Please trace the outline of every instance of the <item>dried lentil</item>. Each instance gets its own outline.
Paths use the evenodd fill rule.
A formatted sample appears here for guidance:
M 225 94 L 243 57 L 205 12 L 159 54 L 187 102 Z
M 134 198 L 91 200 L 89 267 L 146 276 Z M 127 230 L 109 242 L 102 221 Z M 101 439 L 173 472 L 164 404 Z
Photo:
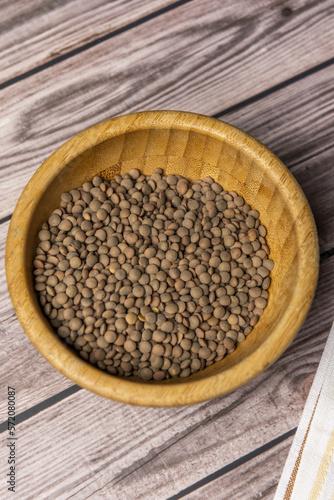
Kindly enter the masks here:
M 34 261 L 35 285 L 44 311 L 62 339 L 74 347 L 83 358 L 114 375 L 134 375 L 145 380 L 161 380 L 172 377 L 186 377 L 223 358 L 250 334 L 268 302 L 271 271 L 274 267 L 265 238 L 267 233 L 259 218 L 259 212 L 251 208 L 238 193 L 226 191 L 209 177 L 191 184 L 179 175 L 163 175 L 162 169 L 156 169 L 147 178 L 134 168 L 128 173 L 109 182 L 97 176 L 82 186 L 61 195 L 60 208 L 54 210 L 39 232 L 39 243 Z

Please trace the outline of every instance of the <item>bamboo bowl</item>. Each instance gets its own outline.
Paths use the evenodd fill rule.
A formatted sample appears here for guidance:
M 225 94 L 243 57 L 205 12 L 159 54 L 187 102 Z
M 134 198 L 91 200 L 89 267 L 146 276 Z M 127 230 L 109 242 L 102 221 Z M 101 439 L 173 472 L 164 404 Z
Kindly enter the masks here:
M 77 384 L 104 397 L 132 404 L 152 406 L 167 406 L 197 403 L 225 394 L 241 386 L 262 372 L 280 356 L 294 338 L 307 314 L 316 288 L 319 256 L 315 223 L 308 203 L 299 185 L 279 159 L 261 143 L 242 131 L 219 120 L 191 113 L 171 111 L 153 111 L 122 116 L 97 124 L 72 138 L 53 153 L 36 172 L 25 188 L 16 206 L 9 230 L 6 251 L 6 267 L 8 287 L 16 313 L 27 335 L 42 355 L 60 372 Z M 180 174 L 193 181 L 210 175 L 226 189 L 238 192 L 252 207 L 260 212 L 261 221 L 268 229 L 267 239 L 271 252 L 270 256 L 275 262 L 267 307 L 253 331 L 234 351 L 221 361 L 185 379 L 176 379 L 160 382 L 115 377 L 95 367 L 82 359 L 58 337 L 43 313 L 33 286 L 33 261 L 41 225 L 59 204 L 61 193 L 79 186 L 97 174 L 108 179 L 137 167 L 147 175 L 156 167 L 162 167 L 166 173 Z

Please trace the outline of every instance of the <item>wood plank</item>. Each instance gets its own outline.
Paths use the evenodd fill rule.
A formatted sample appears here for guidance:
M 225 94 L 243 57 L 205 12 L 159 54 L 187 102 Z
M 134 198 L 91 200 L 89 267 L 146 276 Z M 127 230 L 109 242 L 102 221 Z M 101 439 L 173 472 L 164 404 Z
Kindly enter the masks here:
M 67 499 L 96 498 L 167 498 L 215 471 L 288 431 L 297 425 L 332 322 L 334 299 L 333 286 L 334 256 L 322 262 L 319 286 L 315 301 L 305 324 L 292 345 L 278 361 L 266 372 L 244 387 L 226 397 L 191 407 L 159 409 L 133 407 L 105 400 L 83 390 L 17 426 L 20 440 L 20 481 L 21 495 L 26 498 L 33 488 L 35 497 Z M 34 369 L 34 376 L 24 373 L 17 376 L 18 396 L 30 377 L 31 387 L 35 387 L 38 379 L 38 364 L 33 357 L 30 361 Z M 12 352 L 10 358 L 19 364 L 24 352 L 23 342 L 20 351 Z M 67 453 L 64 453 L 64 442 L 67 443 Z M 45 456 L 49 456 L 49 462 L 45 463 Z M 39 478 L 37 485 L 35 480 L 37 473 Z M 6 376 L 0 375 L 5 382 Z
M 178 8 L 178 23 L 175 23 L 175 12 L 170 12 L 117 37 L 31 77 L 1 92 L 0 105 L 7 111 L 0 119 L 0 128 L 3 139 L 0 178 L 3 195 L 0 217 L 4 217 L 12 211 L 19 194 L 32 174 L 49 154 L 64 141 L 84 128 L 113 115 L 144 109 L 181 109 L 212 114 L 284 80 L 326 59 L 334 47 L 334 39 L 329 36 L 332 10 L 330 0 L 312 3 L 296 0 L 293 15 L 287 18 L 281 15 L 280 4 L 275 0 L 253 3 L 242 3 L 195 0 L 190 4 Z M 315 113 L 309 120 L 316 120 L 319 115 Z M 284 65 L 277 64 L 284 56 Z M 316 36 L 320 29 L 323 36 Z M 321 108 L 318 113 L 327 113 Z M 109 60 L 112 52 L 112 66 Z M 288 142 L 287 135 L 282 140 Z
M 332 164 L 328 160 L 321 162 L 331 152 L 332 144 L 327 151 L 328 133 L 334 128 L 326 111 L 329 106 L 327 102 L 331 102 L 328 92 L 331 87 L 331 73 L 325 70 L 269 96 L 255 104 L 225 116 L 223 118 L 252 133 L 269 145 L 272 141 L 272 148 L 285 162 L 289 166 L 291 161 L 291 168 L 304 189 L 314 186 L 314 192 L 307 195 L 316 216 L 321 239 L 320 242 L 322 251 L 334 245 L 333 216 L 330 210 L 333 184 Z M 4 275 L 4 263 L 0 260 L 0 317 L 8 322 L 4 328 L 12 329 L 12 335 L 17 336 L 19 343 L 25 336 L 14 318 L 14 314 L 7 292 Z M 293 116 L 289 111 L 298 95 L 306 115 L 313 118 L 305 121 L 304 127 L 298 128 Z M 0 255 L 4 255 L 5 240 L 8 227 L 7 223 L 0 227 Z M 308 103 L 308 94 L 307 89 L 316 96 L 313 100 L 314 110 L 325 110 L 317 112 L 313 117 L 312 108 Z M 51 391 L 43 392 L 43 397 L 47 397 L 57 391 L 59 379 Z M 28 403 L 29 390 L 33 387 L 33 381 L 27 380 L 26 394 Z M 302 147 L 297 145 L 300 143 L 304 145 L 310 153 L 305 157 Z M 37 402 L 41 401 L 39 394 L 31 400 L 31 406 Z M 299 150 L 301 165 L 298 164 L 299 158 L 294 149 L 299 146 Z M 45 368 L 44 359 L 36 352 L 37 357 L 43 362 L 43 371 Z M 285 137 L 293 137 L 292 146 L 289 146 L 289 142 Z M 59 386 L 59 391 L 68 386 L 64 383 Z M 29 357 L 34 352 L 34 348 L 30 345 Z M 272 114 L 273 109 L 282 111 Z M 3 365 L 7 370 L 9 365 Z M 322 192 L 322 197 L 317 193 Z
M 332 158 L 334 153 L 333 139 L 334 135 L 334 124 L 333 120 L 334 106 L 334 91 L 333 87 L 334 65 L 283 89 L 269 96 L 232 113 L 223 114 L 221 118 L 252 134 L 265 144 L 281 159 L 294 175 L 300 184 L 310 203 L 318 229 L 321 253 L 334 247 L 334 215 L 333 208 L 334 174 Z
M 72 386 L 73 382 L 67 379 L 47 362 L 28 339 L 18 321 L 11 303 L 6 284 L 4 258 L 6 238 L 9 222 L 0 225 L 0 340 L 0 378 L 3 382 L 3 387 L 10 385 L 17 389 L 19 399 L 16 411 L 20 413 L 65 389 Z M 0 409 L 0 423 L 6 419 L 5 408 L 3 404 Z
M 253 134 L 273 149 L 291 169 L 305 190 L 315 214 L 319 230 L 321 248 L 322 252 L 334 245 L 333 214 L 330 209 L 332 205 L 331 200 L 334 178 L 329 157 L 333 146 L 328 140 L 328 136 L 333 130 L 333 123 L 329 111 L 334 101 L 332 97 L 332 71 L 328 68 L 262 99 L 256 103 L 222 117 L 223 118 Z M 7 328 L 16 328 L 10 323 L 14 317 L 14 313 L 7 295 L 4 273 L 3 260 L 0 264 L 0 298 L 0 318 L 9 320 Z M 4 255 L 6 233 L 8 229 L 8 222 L 1 227 L 0 234 L 0 255 Z M 298 108 L 295 102 L 299 102 L 301 108 L 307 117 L 303 127 L 298 127 Z M 9 185 L 4 184 L 4 197 L 10 191 L 9 186 L 16 187 L 9 176 Z M 68 385 L 58 387 L 60 391 Z M 310 176 L 310 169 L 316 173 Z M 312 101 L 310 95 L 316 96 Z M 5 199 L 2 207 L 7 204 Z M 291 136 L 291 143 L 287 138 Z M 311 192 L 306 191 L 310 188 Z M 317 195 L 321 192 L 322 196 Z
M 182 497 L 185 500 L 207 500 L 211 499 L 228 500 L 256 500 L 260 498 L 268 500 L 274 498 L 277 486 L 288 454 L 292 443 L 293 438 L 290 437 L 281 443 L 244 464 L 218 478 L 193 492 Z
M 142 0 L 138 2 L 134 0 L 115 0 L 111 2 L 105 2 L 105 0 L 47 0 L 33 0 L 25 3 L 20 0 L 0 2 L 0 49 L 2 66 L 0 79 L 0 83 L 5 82 L 40 65 L 45 64 L 81 46 L 122 28 L 173 3 L 173 0 Z
M 153 450 L 151 456 L 138 459 L 117 475 L 114 463 L 112 473 L 108 468 L 103 471 L 103 478 L 97 474 L 97 480 L 106 483 L 102 490 L 95 484 L 85 484 L 81 481 L 81 494 L 93 496 L 98 492 L 101 497 L 107 496 L 112 492 L 113 498 L 118 498 L 125 492 L 128 497 L 142 499 L 168 498 L 219 469 L 229 464 L 281 434 L 282 430 L 289 430 L 298 424 L 305 401 L 296 392 L 301 391 L 304 395 L 311 383 L 314 373 L 309 372 L 310 366 L 304 367 L 306 353 L 315 370 L 315 358 L 306 351 L 297 361 L 295 355 L 290 366 L 292 371 L 288 373 L 284 366 L 280 364 L 280 376 L 270 371 L 259 381 L 261 385 L 249 387 L 248 395 L 239 396 L 237 404 L 221 410 L 220 404 L 216 408 L 214 416 L 210 414 L 210 421 L 205 420 L 185 435 L 178 436 L 173 443 L 167 442 L 163 447 Z M 279 477 L 282 471 L 282 462 L 277 462 L 272 472 L 275 477 Z M 244 481 L 239 479 L 238 487 L 241 491 L 245 486 Z M 154 490 L 148 489 L 148 485 L 154 485 Z M 228 499 L 233 497 L 226 495 L 221 497 Z M 79 494 L 72 497 L 81 498 Z
M 319 233 L 320 247 L 321 252 L 326 251 L 334 246 L 334 214 L 332 208 L 332 194 L 334 187 L 334 178 L 331 157 L 333 153 L 333 143 L 330 139 L 334 132 L 334 124 L 331 118 L 334 108 L 334 92 L 332 84 L 334 73 L 334 65 L 274 93 L 256 102 L 236 111 L 220 115 L 220 118 L 233 124 L 255 136 L 275 152 L 290 169 L 297 179 L 305 193 L 309 201 L 314 214 Z M 19 180 L 14 184 L 10 176 L 9 181 L 5 180 L 8 188 L 4 192 L 5 197 L 13 196 L 13 190 Z M 9 198 L 3 209 L 11 205 Z
M 0 324 L 1 346 L 0 362 L 2 363 L 0 377 L 3 383 L 4 389 L 8 386 L 14 387 L 17 391 L 18 402 L 17 405 L 17 412 L 21 413 L 31 408 L 35 405 L 74 385 L 74 383 L 65 377 L 50 365 L 31 343 L 21 327 L 15 315 Z M 0 410 L 0 423 L 7 420 L 6 409 L 3 404 Z M 3 401 L 5 397 L 3 393 Z
M 166 498 L 258 447 L 297 424 L 333 318 L 333 291 L 331 282 L 334 266 L 333 257 L 321 264 L 320 288 L 306 323 L 293 344 L 275 365 L 262 376 L 231 395 L 195 407 L 167 409 L 135 408 L 104 400 L 84 390 L 18 425 L 20 471 L 19 496 L 23 498 L 140 498 L 147 499 Z M 102 49 L 94 51 L 97 64 L 90 58 L 82 59 L 87 75 L 74 60 L 59 72 L 48 72 L 48 79 L 31 77 L 24 85 L 16 84 L 7 95 L 6 114 L 2 118 L 7 140 L 3 141 L 2 158 L 10 167 L 0 181 L 3 186 L 12 186 L 12 196 L 17 197 L 24 184 L 22 174 L 28 178 L 45 156 L 68 137 L 85 126 L 117 113 L 148 106 L 183 103 L 191 110 L 207 109 L 214 113 L 244 98 L 252 88 L 264 89 L 272 82 L 280 82 L 279 69 L 283 78 L 313 64 L 312 44 L 315 44 L 314 65 L 330 55 L 331 43 L 327 38 L 330 31 L 323 17 L 333 14 L 328 2 L 314 3 L 294 2 L 290 4 L 296 12 L 270 33 L 276 15 L 282 8 L 281 2 L 255 3 L 255 10 L 268 9 L 259 16 L 259 29 L 252 15 L 234 18 L 235 8 L 226 9 L 226 18 L 217 18 L 216 33 L 207 18 L 203 21 L 202 38 L 198 27 L 183 20 L 183 26 L 191 30 L 184 35 L 161 24 L 161 37 L 176 33 L 177 42 L 170 48 L 166 40 L 150 37 L 151 46 L 142 44 L 132 59 L 129 55 L 133 41 L 129 40 L 123 52 L 121 46 L 117 46 L 116 73 L 111 73 L 110 59 L 100 57 Z M 332 96 L 329 92 L 331 75 L 304 80 L 304 86 L 286 88 L 278 100 L 262 100 L 263 106 L 247 107 L 241 126 L 252 133 L 252 126 L 258 127 L 259 138 L 273 148 L 290 167 L 308 195 L 320 229 L 322 250 L 332 247 L 331 168 L 326 166 L 330 160 L 332 125 L 329 119 Z M 15 382 L 18 392 L 19 412 L 73 384 L 58 373 L 40 356 L 19 327 L 8 298 L 0 265 L 0 332 L 1 336 L 0 375 L 5 384 Z M 272 498 L 288 451 L 283 443 L 198 491 L 198 498 Z M 296 49 L 288 47 L 305 27 L 307 49 L 305 55 L 299 41 Z M 257 59 L 254 69 L 242 70 L 248 55 Z M 216 51 L 218 42 L 229 53 L 223 62 Z M 238 53 L 230 46 L 232 38 L 229 31 L 235 29 Z M 233 84 L 237 89 L 229 89 L 229 65 L 232 60 Z M 155 53 L 156 39 L 165 50 L 160 59 Z M 0 226 L 0 259 L 3 253 L 5 235 Z M 242 112 L 225 116 L 228 121 L 243 119 Z M 13 198 L 4 196 L 2 206 L 13 206 Z M 248 45 L 256 41 L 259 52 L 256 56 Z M 195 51 L 190 46 L 193 28 L 195 32 Z M 203 71 L 195 66 L 195 59 L 210 71 Z M 284 46 L 291 55 L 291 61 L 285 61 Z M 7 473 L 5 461 L 1 461 L 2 477 Z M 272 16 L 273 21 L 263 24 L 264 16 Z M 179 58 L 177 63 L 171 53 L 175 48 Z M 146 34 L 144 30 L 134 30 L 141 38 Z M 241 77 L 233 70 L 241 67 Z M 12 95 L 18 101 L 13 108 Z M 325 30 L 323 37 L 320 29 L 321 23 Z M 213 48 L 209 51 L 208 36 Z M 5 417 L 2 407 L 0 421 Z M 123 67 L 121 54 L 126 56 Z M 326 193 L 321 201 L 319 193 Z M 140 88 L 141 79 L 146 87 Z M 247 80 L 244 85 L 234 85 Z
M 69 383 L 66 379 L 61 376 L 55 380 L 55 384 L 52 385 L 53 378 L 55 373 L 58 375 L 46 362 L 35 350 L 32 345 L 28 342 L 27 347 L 29 355 L 29 359 L 35 354 L 40 363 L 42 363 L 41 372 L 45 378 L 47 371 L 47 367 L 51 368 L 51 372 L 48 376 L 48 380 L 43 386 L 42 393 L 36 393 L 29 403 L 29 393 L 34 387 L 34 381 L 29 379 L 24 392 L 25 403 L 22 407 L 22 411 L 27 408 L 49 396 L 67 387 Z M 0 303 L 0 315 L 2 319 L 9 319 L 4 328 L 4 332 L 12 331 L 12 335 L 6 343 L 8 347 L 13 343 L 12 339 L 16 339 L 17 349 L 25 337 L 15 318 L 8 296 L 6 296 L 6 289 L 4 276 L 3 261 L 2 262 L 0 288 L 0 295 L 2 299 Z M 5 238 L 8 226 L 8 223 L 2 226 L 0 241 L 0 251 L 3 256 L 5 242 Z M 8 364 L 3 364 L 4 370 L 10 370 L 10 363 Z M 5 350 L 5 360 L 9 361 L 11 357 Z M 242 119 L 249 116 L 243 112 Z M 284 128 L 284 119 L 279 127 Z M 270 113 L 270 104 L 267 105 Z M 267 130 L 264 126 L 264 133 Z M 328 178 L 325 184 L 325 188 L 328 181 Z M 240 122 L 235 124 L 240 126 Z M 263 137 L 259 137 L 263 140 Z

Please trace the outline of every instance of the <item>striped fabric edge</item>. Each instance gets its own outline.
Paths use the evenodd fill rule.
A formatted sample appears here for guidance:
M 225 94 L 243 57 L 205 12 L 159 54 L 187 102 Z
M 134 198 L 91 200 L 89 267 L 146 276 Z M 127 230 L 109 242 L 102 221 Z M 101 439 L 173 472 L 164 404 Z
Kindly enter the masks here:
M 321 390 L 317 398 L 316 403 L 313 410 L 312 415 L 310 420 L 299 451 L 298 455 L 296 459 L 295 464 L 288 483 L 284 496 L 284 500 L 290 500 L 293 490 L 297 475 L 299 469 L 302 456 L 306 442 L 313 419 L 315 412 L 319 399 L 321 392 Z
M 333 324 L 304 409 L 298 428 L 289 453 L 275 496 L 274 500 L 319 500 L 334 500 L 334 486 L 333 482 L 334 462 L 334 411 L 334 357 L 334 324 Z M 304 474 L 307 470 L 312 473 Z M 317 439 L 318 433 L 321 438 Z

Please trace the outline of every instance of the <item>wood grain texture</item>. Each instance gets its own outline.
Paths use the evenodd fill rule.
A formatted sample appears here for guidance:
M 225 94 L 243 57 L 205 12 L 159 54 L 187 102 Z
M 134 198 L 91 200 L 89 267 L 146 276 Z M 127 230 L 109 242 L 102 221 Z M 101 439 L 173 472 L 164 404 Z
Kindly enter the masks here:
M 2 365 L 0 377 L 3 383 L 1 389 L 1 400 L 6 401 L 7 385 L 16 388 L 18 392 L 17 412 L 21 413 L 66 389 L 73 386 L 73 382 L 66 378 L 56 370 L 40 355 L 31 342 L 27 342 L 27 338 L 18 322 L 17 318 L 14 316 L 0 323 L 1 347 L 0 361 Z M 0 422 L 4 422 L 7 418 L 7 410 L 4 405 L 1 405 L 0 412 Z
M 302 329 L 291 346 L 269 370 L 244 387 L 226 397 L 196 406 L 166 409 L 139 408 L 105 400 L 83 390 L 21 424 L 18 428 L 20 435 L 20 463 L 21 493 L 23 498 L 81 499 L 86 498 L 142 498 L 146 500 L 168 497 L 297 426 L 333 319 L 334 295 L 333 285 L 334 257 L 322 262 L 318 291 L 312 308 Z M 27 390 L 35 388 L 39 372 L 39 356 L 36 350 L 30 362 L 35 372 L 17 371 L 15 381 L 19 399 L 21 390 L 30 385 Z M 22 339 L 21 347 L 12 351 L 10 358 L 20 364 L 28 339 Z M 281 460 L 273 464 L 271 477 L 278 477 L 281 472 Z M 235 474 L 235 488 L 242 490 L 244 479 Z M 10 374 L 1 372 L 1 378 L 6 381 Z M 52 460 L 45 464 L 45 456 L 52 456 Z M 34 479 L 37 473 L 40 478 L 37 485 Z M 32 390 L 32 398 L 39 396 Z M 64 455 L 64 442 L 68 451 Z
M 88 51 L 2 91 L 0 97 L 0 104 L 7 112 L 0 119 L 0 128 L 3 141 L 0 163 L 0 179 L 3 201 L 0 211 L 1 218 L 11 213 L 21 191 L 34 171 L 53 150 L 70 137 L 88 126 L 114 115 L 145 109 L 183 109 L 211 115 L 286 79 L 326 59 L 334 47 L 334 39 L 329 35 L 332 7 L 330 0 L 312 3 L 297 0 L 294 4 L 294 14 L 288 18 L 282 16 L 280 3 L 273 0 L 265 2 L 237 4 L 233 2 L 194 0 L 190 6 L 178 7 L 178 21 L 175 25 L 175 13 L 170 12 Z M 315 112 L 310 121 L 318 118 Z M 90 68 L 83 74 L 82 67 Z M 257 124 L 262 119 L 259 114 Z M 282 140 L 287 141 L 287 135 Z
M 20 75 L 82 46 L 132 23 L 137 20 L 173 3 L 173 0 L 142 0 L 138 2 L 134 0 L 114 0 L 110 3 L 103 0 L 50 0 L 46 1 L 36 0 L 25 2 L 17 0 L 0 2 L 0 45 L 1 61 L 0 84 Z
M 163 16 L 39 74 L 13 86 L 0 93 L 2 152 L 0 162 L 1 218 L 11 213 L 21 191 L 32 174 L 52 151 L 71 136 L 90 125 L 117 114 L 145 109 L 179 109 L 214 114 L 316 65 L 333 56 L 333 4 L 329 1 L 300 1 L 212 2 L 194 0 L 191 6 Z M 140 409 L 102 400 L 84 390 L 18 426 L 20 441 L 20 476 L 18 497 L 44 500 L 51 498 L 112 498 L 126 500 L 139 497 L 147 499 L 167 498 L 265 442 L 297 425 L 333 319 L 333 283 L 334 267 L 333 257 L 322 263 L 318 292 L 305 324 L 292 345 L 272 368 L 256 380 L 227 397 L 191 408 L 160 410 Z M 291 169 L 306 193 L 316 217 L 322 252 L 334 246 L 332 203 L 333 182 L 332 167 L 333 148 L 332 91 L 333 69 L 320 72 L 223 117 L 265 142 Z M 98 13 L 87 10 L 87 1 L 58 0 L 51 2 L 4 0 L 0 6 L 2 19 L 10 20 L 0 31 L 0 39 L 10 60 L 7 78 L 59 54 L 52 54 L 54 40 L 62 50 L 71 50 L 105 29 L 103 12 L 117 6 L 120 20 L 122 7 L 134 3 L 93 1 L 89 6 L 98 5 Z M 3 382 L 2 399 L 6 399 L 6 384 L 16 384 L 20 413 L 72 384 L 51 367 L 31 344 L 16 319 L 5 287 L 2 260 L 6 234 L 0 224 L 0 377 Z M 281 445 L 200 490 L 200 500 L 220 498 L 226 490 L 225 499 L 272 498 L 288 449 Z M 75 10 L 77 4 L 80 34 L 71 29 L 64 15 L 69 7 Z M 62 24 L 60 34 L 47 12 L 41 13 L 44 4 Z M 136 9 L 147 8 L 156 2 L 136 2 Z M 291 15 L 284 17 L 281 10 L 287 6 L 292 8 Z M 7 47 L 11 29 L 15 36 L 11 38 L 15 51 Z M 7 473 L 5 460 L 1 460 L 1 478 Z M 34 39 L 32 50 L 24 38 L 28 34 Z M 40 25 L 47 26 L 46 39 L 40 33 Z M 5 418 L 5 407 L 0 405 L 1 421 Z M 91 26 L 85 22 L 85 15 L 93 20 Z M 3 458 L 6 443 L 1 440 Z M 9 60 L 2 58 L 2 68 Z M 26 50 L 22 57 L 21 43 Z M 38 39 L 47 41 L 44 47 Z
M 216 400 L 209 404 L 183 409 L 140 409 L 102 400 L 92 394 L 82 391 L 18 426 L 20 436 L 20 463 L 21 493 L 24 498 L 88 498 L 141 498 L 146 499 L 166 498 L 267 442 L 281 433 L 282 428 L 294 426 L 299 418 L 304 402 L 300 397 L 292 398 L 288 375 L 285 383 L 282 375 L 278 378 L 280 397 L 268 396 L 274 380 L 261 380 L 262 385 L 245 394 L 235 394 L 226 400 Z M 52 462 L 46 464 L 42 456 L 52 456 Z M 38 472 L 41 480 L 37 485 L 33 479 Z M 311 366 L 298 369 L 306 375 Z M 290 403 L 288 410 L 284 411 L 287 397 Z M 64 455 L 64 442 L 66 442 L 68 452 Z M 299 383 L 304 380 L 299 372 Z M 148 485 L 155 485 L 153 490 Z
M 210 500 L 214 499 L 225 500 L 247 500 L 270 499 L 274 498 L 275 492 L 292 442 L 292 436 L 281 443 L 228 473 L 191 493 L 184 496 L 184 500 Z
M 334 187 L 334 176 L 332 172 L 332 163 L 334 127 L 332 118 L 334 95 L 332 83 L 334 75 L 334 65 L 299 81 L 239 110 L 221 115 L 222 119 L 230 122 L 256 137 L 273 150 L 291 170 L 305 192 L 316 219 L 320 243 L 320 250 L 324 252 L 334 246 L 334 216 L 332 208 L 332 194 Z M 22 182 L 19 178 L 15 184 L 10 178 L 3 179 L 4 184 L 3 195 L 5 201 L 1 208 L 5 213 L 13 209 L 13 188 L 16 192 L 14 196 L 18 196 L 17 184 Z M 301 115 L 305 115 L 305 119 L 300 119 Z M 322 195 L 318 196 L 320 190 Z
M 326 251 L 334 247 L 334 216 L 332 199 L 334 187 L 334 173 L 332 165 L 334 129 L 333 117 L 334 109 L 334 93 L 332 84 L 334 77 L 334 65 L 297 82 L 237 111 L 221 115 L 221 118 L 232 123 L 255 136 L 272 150 L 288 167 L 298 181 L 307 197 L 316 220 L 321 252 Z
M 130 499 L 135 495 L 139 499 L 166 498 L 193 484 L 271 440 L 297 426 L 309 390 L 329 331 L 330 325 L 322 334 L 313 325 L 309 330 L 308 321 L 297 337 L 296 341 L 280 360 L 265 374 L 248 385 L 249 395 L 239 394 L 236 407 L 231 406 L 227 409 L 217 408 L 215 414 L 195 429 L 191 428 L 188 433 L 172 444 L 170 442 L 163 449 L 159 448 L 156 453 L 136 462 L 114 477 L 105 470 L 103 476 L 104 488 L 95 490 L 89 484 L 80 492 L 101 498 L 108 495 L 116 499 L 125 491 Z M 268 481 L 281 475 L 284 458 L 274 462 Z M 245 482 L 242 476 L 235 475 L 234 489 L 245 492 Z M 331 298 L 329 323 L 333 321 L 333 298 Z M 149 484 L 155 484 L 155 491 L 147 493 Z M 325 301 L 326 289 L 318 299 Z M 221 499 L 233 498 L 227 494 L 222 494 Z M 320 307 L 324 306 L 324 315 L 327 306 L 323 302 Z M 318 312 L 315 320 L 319 320 Z M 73 498 L 80 498 L 79 494 Z
M 314 192 L 312 196 L 308 198 L 315 213 L 319 230 L 321 249 L 333 247 L 333 215 L 330 209 L 331 205 L 333 176 L 330 166 L 331 145 L 328 137 L 333 133 L 330 117 L 325 108 L 333 101 L 331 97 L 331 71 L 327 69 L 263 99 L 257 103 L 223 117 L 236 125 L 257 136 L 261 140 L 271 146 L 273 150 L 283 158 L 287 165 L 292 164 L 292 170 L 305 190 L 305 183 L 313 187 Z M 1 269 L 0 292 L 0 315 L 2 319 L 13 318 L 14 313 L 7 292 L 4 273 L 4 260 L 0 262 Z M 303 127 L 297 127 L 292 117 L 301 114 L 296 111 L 291 115 L 290 108 L 294 106 L 298 97 L 307 111 L 309 119 L 305 120 Z M 8 224 L 1 226 L 0 237 L 0 253 L 4 256 L 5 241 Z M 16 319 L 15 327 L 12 334 L 22 340 L 24 334 Z M 38 391 L 34 391 L 31 401 L 27 400 L 27 405 L 42 401 Z M 27 397 L 34 384 L 34 379 L 28 376 L 26 390 Z M 36 358 L 47 364 L 29 343 L 29 358 L 34 351 Z M 67 379 L 60 376 L 61 383 L 59 390 L 66 387 Z M 321 218 L 321 212 L 316 211 L 317 206 L 326 210 Z M 321 176 L 317 181 L 316 173 L 321 167 Z M 6 369 L 10 367 L 10 358 L 4 357 L 7 362 Z M 51 372 L 50 381 L 56 371 L 49 367 Z M 308 150 L 308 156 L 303 156 L 303 150 Z M 295 148 L 298 148 L 299 155 L 294 155 Z M 53 389 L 56 393 L 58 388 L 56 383 Z M 302 159 L 301 165 L 298 162 L 300 154 Z M 318 153 L 320 158 L 325 161 L 317 161 Z M 262 123 L 260 116 L 266 117 Z M 317 316 L 313 326 L 317 326 Z M 294 172 L 294 168 L 298 168 L 298 173 Z M 323 197 L 317 196 L 320 191 Z M 18 356 L 15 350 L 13 357 Z M 18 373 L 18 382 L 21 375 Z M 55 392 L 50 391 L 50 396 Z M 310 95 L 314 96 L 312 101 Z M 11 341 L 5 345 L 10 345 Z
M 197 403 L 228 393 L 252 379 L 273 363 L 292 341 L 304 320 L 312 301 L 318 277 L 318 241 L 313 217 L 304 194 L 286 167 L 262 144 L 238 129 L 224 122 L 192 113 L 159 111 L 139 113 L 109 120 L 88 129 L 70 140 L 45 161 L 24 190 L 16 207 L 9 227 L 6 249 L 6 273 L 9 290 L 16 314 L 30 339 L 51 364 L 76 383 L 105 397 L 123 402 L 148 406 L 171 406 Z M 100 370 L 79 358 L 78 354 L 57 337 L 53 328 L 47 321 L 36 297 L 32 272 L 39 232 L 43 223 L 58 206 L 61 194 L 79 186 L 97 175 L 112 179 L 116 173 L 124 174 L 137 167 L 144 175 L 151 175 L 155 167 L 162 167 L 166 174 L 181 174 L 192 182 L 209 176 L 229 191 L 237 191 L 253 209 L 260 211 L 261 222 L 266 228 L 266 240 L 275 266 L 270 274 L 271 280 L 268 304 L 251 335 L 223 360 L 185 379 L 167 380 L 161 383 L 148 383 L 136 378 L 118 378 Z
M 18 321 L 8 294 L 5 273 L 5 261 L 4 257 L 6 240 L 9 222 L 0 224 L 0 340 L 1 349 L 0 354 L 0 378 L 3 382 L 1 391 L 6 391 L 7 385 L 12 385 L 19 390 L 19 400 L 16 412 L 21 413 L 48 398 L 73 385 L 73 383 L 56 370 L 42 357 L 31 343 L 27 341 L 27 337 Z M 0 409 L 0 423 L 6 419 L 6 408 L 1 404 Z M 5 392 L 1 392 L 1 400 L 5 402 Z
M 73 384 L 50 366 L 30 342 L 24 333 L 16 317 L 8 294 L 5 277 L 4 260 L 4 252 L 9 222 L 0 225 L 0 316 L 1 320 L 0 325 L 2 344 L 0 355 L 0 379 L 7 380 L 20 389 L 20 411 L 23 411 L 41 402 L 45 398 L 50 397 Z M 315 310 L 314 314 L 309 314 L 308 319 L 303 329 L 309 324 L 311 329 L 319 327 L 325 329 L 331 321 L 331 296 L 323 293 L 321 300 L 315 299 L 311 312 Z M 324 280 L 324 289 L 331 286 L 330 279 L 332 269 L 324 262 L 321 267 L 328 270 L 320 274 L 320 284 Z M 319 326 L 319 319 L 322 301 L 325 301 L 325 309 L 321 316 L 322 320 Z M 37 379 L 44 381 L 36 390 L 35 384 Z M 28 369 L 31 362 L 34 367 L 33 373 Z M 18 368 L 13 371 L 13 359 Z
M 51 367 L 49 363 L 42 357 L 30 342 L 27 342 L 27 338 L 20 325 L 14 312 L 7 290 L 4 265 L 4 255 L 6 238 L 9 224 L 8 222 L 0 225 L 0 332 L 1 343 L 0 361 L 1 367 L 0 374 L 0 378 L 3 382 L 1 391 L 7 390 L 7 385 L 11 384 L 19 389 L 20 399 L 17 410 L 20 413 L 65 389 L 73 385 L 71 381 L 62 376 L 58 371 Z M 6 419 L 6 408 L 1 404 L 0 411 L 0 423 Z M 3 402 L 6 397 L 5 392 L 1 392 L 1 398 Z M 29 374 L 30 381 L 29 382 L 22 374 Z M 36 385 L 36 380 L 43 381 Z M 30 368 L 34 366 L 33 370 Z

